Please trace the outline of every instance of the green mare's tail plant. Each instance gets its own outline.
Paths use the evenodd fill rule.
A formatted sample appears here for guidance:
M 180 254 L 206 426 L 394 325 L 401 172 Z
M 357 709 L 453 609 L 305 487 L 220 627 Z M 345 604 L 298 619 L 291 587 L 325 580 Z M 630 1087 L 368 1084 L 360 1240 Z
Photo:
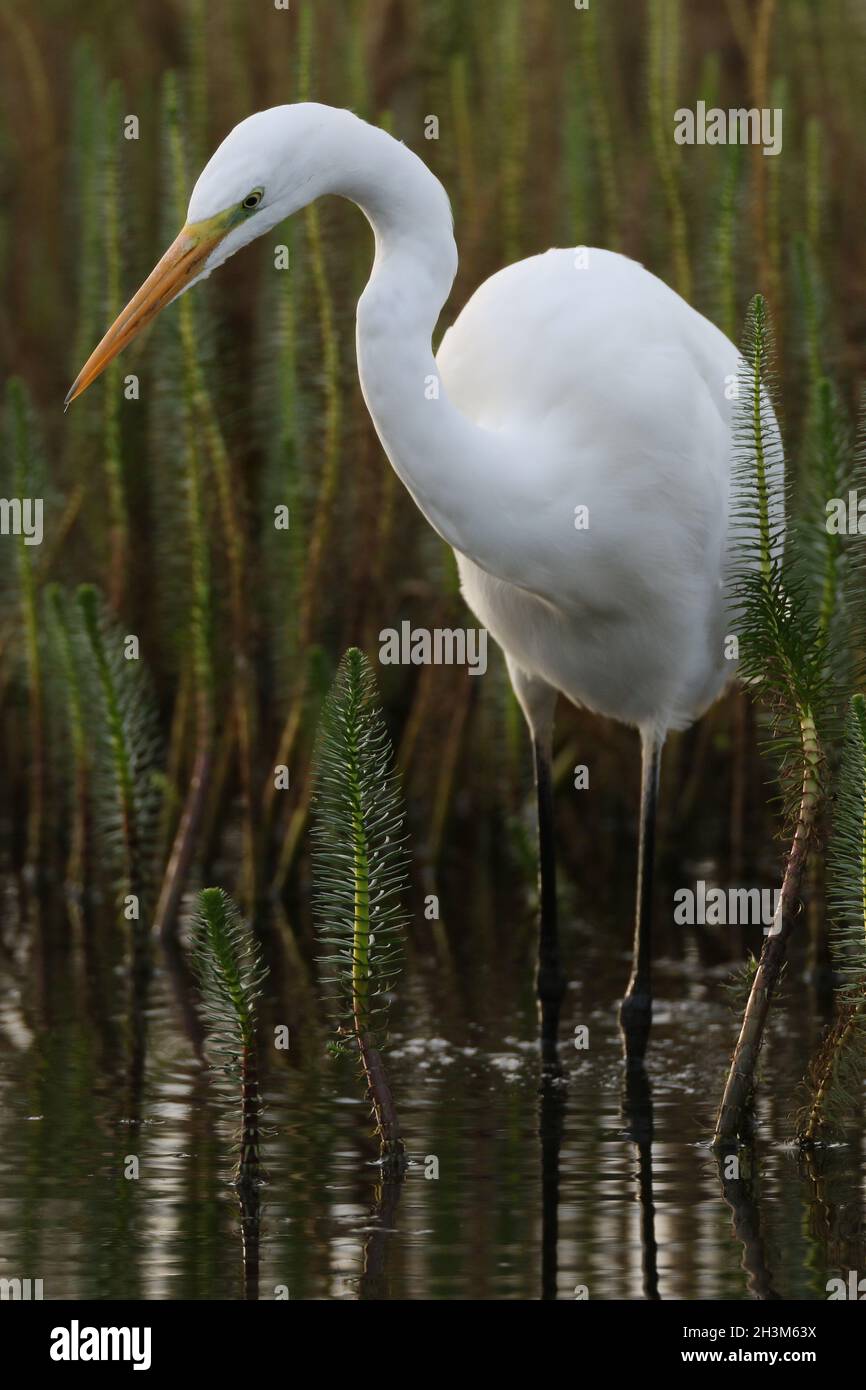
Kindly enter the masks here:
M 101 594 L 91 585 L 83 585 L 77 590 L 74 611 L 55 596 L 54 615 L 64 633 L 68 678 L 78 673 L 77 699 L 86 701 L 94 770 L 92 780 L 94 820 L 104 863 L 117 885 L 124 920 L 131 924 L 134 975 L 139 984 L 150 972 L 150 923 L 154 885 L 154 849 L 161 794 L 161 743 L 156 705 L 147 672 L 133 638 L 108 617 Z
M 204 465 L 204 445 L 213 420 L 200 414 L 201 368 L 196 353 L 196 300 L 186 296 L 178 304 L 178 328 L 181 344 L 180 367 L 183 388 L 180 406 L 181 440 L 173 454 L 173 468 L 182 470 L 185 528 L 184 545 L 189 557 L 184 617 L 187 640 L 187 671 L 193 694 L 195 730 L 193 767 L 159 891 L 155 913 L 155 934 L 166 940 L 176 935 L 178 909 L 197 845 L 204 809 L 213 775 L 215 752 L 216 700 L 215 671 L 212 648 L 214 609 L 209 543 L 208 478 Z M 178 107 L 177 85 L 173 74 L 167 74 L 163 94 L 163 114 L 168 146 L 168 203 L 175 208 L 175 221 L 183 219 L 187 182 Z
M 783 804 L 790 841 L 778 905 L 753 980 L 716 1123 L 715 1138 L 719 1145 L 729 1145 L 744 1129 L 758 1057 L 771 1000 L 784 963 L 787 943 L 795 920 L 803 876 L 823 798 L 822 740 L 836 691 L 831 672 L 832 621 L 800 566 L 781 555 L 787 512 L 781 442 L 772 411 L 772 339 L 763 297 L 757 295 L 750 306 L 738 383 L 731 476 L 732 622 L 739 644 L 740 674 L 770 714 L 770 747 L 779 764 Z
M 125 487 L 121 438 L 122 366 L 116 357 L 107 368 L 104 396 L 103 447 L 107 509 L 109 520 L 109 546 L 107 596 L 111 610 L 120 612 L 128 578 L 127 568 L 130 551 L 128 510 Z M 122 113 L 125 108 L 120 83 L 110 83 L 105 101 L 104 176 L 104 248 L 106 283 L 105 321 L 112 322 L 124 307 L 121 292 L 121 265 L 120 164 L 120 147 L 126 143 L 122 137 Z
M 133 635 L 124 632 L 108 616 L 101 595 L 91 586 L 81 586 L 72 603 L 57 586 L 49 586 L 44 600 L 51 619 L 51 652 L 76 766 L 76 813 L 71 864 L 83 882 L 91 827 L 103 877 L 108 876 L 118 901 L 119 917 L 130 937 L 129 1012 L 128 1017 L 130 1114 L 138 1114 L 145 1063 L 147 1018 L 146 1006 L 151 970 L 151 909 L 153 894 L 155 827 L 161 796 L 161 750 L 155 701 Z
M 208 888 L 199 893 L 193 931 L 193 962 L 201 991 L 210 1052 L 215 1066 L 241 1087 L 241 1133 L 235 1181 L 239 1188 L 253 1186 L 261 1176 L 259 1135 L 261 1112 L 257 1028 L 257 1003 L 268 971 L 261 961 L 257 944 L 230 897 L 220 888 Z
M 313 644 L 323 589 L 322 577 L 340 494 L 341 454 L 345 414 L 341 371 L 340 340 L 336 325 L 332 283 L 328 268 L 318 205 L 314 202 L 305 209 L 309 268 L 316 299 L 322 359 L 323 411 L 320 480 L 308 532 L 308 540 L 299 589 L 295 644 L 300 651 Z M 302 662 L 297 664 L 297 674 L 273 763 L 288 766 L 302 724 L 304 708 L 309 692 L 308 679 L 309 665 Z M 298 83 L 296 100 L 310 100 L 315 28 L 313 6 L 301 8 L 298 36 Z M 280 829 L 281 845 L 271 891 L 281 892 L 291 861 L 292 816 Z M 264 813 L 266 821 L 272 819 L 276 808 L 273 777 L 266 782 Z
M 839 714 L 830 740 L 825 738 L 826 778 L 828 785 L 837 780 L 846 692 L 859 688 L 858 653 L 862 644 L 858 632 L 863 605 L 858 589 L 857 563 L 860 546 L 845 533 L 846 526 L 839 523 L 837 508 L 846 506 L 858 483 L 860 467 L 846 410 L 832 381 L 820 369 L 822 353 L 819 337 L 809 353 L 810 373 L 807 410 L 801 454 L 799 499 L 794 534 L 794 562 L 810 586 L 821 629 L 825 633 L 829 674 L 840 695 L 832 701 Z M 809 860 L 806 916 L 809 936 L 808 974 L 821 1005 L 832 999 L 833 971 L 822 854 L 812 853 Z M 829 827 L 829 805 L 825 801 L 817 829 L 817 841 L 825 844 Z
M 339 1043 L 334 1050 L 356 1046 L 367 1082 L 384 1166 L 393 1175 L 403 1171 L 403 1149 L 395 1109 L 381 1056 L 387 1021 L 388 993 L 398 971 L 407 916 L 399 901 L 407 883 L 408 855 L 401 790 L 393 766 L 393 753 L 379 705 L 375 677 L 361 651 L 351 647 L 344 656 L 322 712 L 316 754 L 316 789 L 314 801 L 314 909 L 319 939 L 327 952 L 321 959 L 338 1018 Z
M 56 669 L 66 738 L 72 754 L 74 775 L 72 791 L 72 824 L 67 871 L 67 884 L 73 891 L 84 891 L 88 877 L 88 864 L 92 762 L 87 716 L 88 700 L 82 669 L 83 661 L 80 646 L 80 629 L 70 614 L 67 595 L 58 583 L 47 585 L 43 593 L 49 637 L 49 671 Z
M 16 505 L 21 509 L 18 525 L 13 527 L 14 576 L 3 575 L 2 591 L 17 593 L 20 606 L 20 625 L 26 677 L 29 724 L 29 780 L 27 846 L 27 863 L 35 869 L 39 865 L 43 831 L 46 763 L 44 717 L 43 658 L 38 617 L 36 552 L 33 547 L 37 529 L 42 530 L 41 511 L 45 494 L 40 455 L 35 443 L 32 403 L 26 385 L 14 376 L 7 382 L 4 439 L 6 497 L 13 500 L 7 504 L 13 517 Z
M 800 1118 L 799 1135 L 802 1146 L 811 1147 L 826 1135 L 841 1131 L 847 1116 L 860 1106 L 866 1063 L 866 700 L 859 693 L 851 701 L 835 805 L 833 840 L 828 858 L 828 895 L 833 921 L 831 940 L 834 961 L 840 980 L 836 1018 L 810 1067 L 809 1080 L 811 1099 Z

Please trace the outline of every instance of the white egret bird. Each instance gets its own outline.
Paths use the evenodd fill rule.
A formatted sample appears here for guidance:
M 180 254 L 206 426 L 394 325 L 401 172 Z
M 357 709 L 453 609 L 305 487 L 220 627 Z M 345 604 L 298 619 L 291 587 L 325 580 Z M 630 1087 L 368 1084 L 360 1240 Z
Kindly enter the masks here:
M 449 200 L 440 182 L 409 148 L 345 110 L 305 102 L 259 111 L 233 129 L 204 168 L 192 192 L 185 227 L 89 358 L 66 399 L 78 396 L 158 311 L 244 246 L 323 194 L 338 194 L 359 204 L 375 232 L 375 261 L 357 311 L 357 360 L 363 394 L 386 455 L 432 527 L 455 550 L 466 602 L 500 645 L 532 738 L 538 801 L 541 901 L 538 985 L 544 1037 L 555 1036 L 563 987 L 557 944 L 550 758 L 556 696 L 636 728 L 642 742 L 642 772 L 634 961 L 621 1016 L 631 1057 L 642 1058 L 652 1014 L 650 930 L 654 816 L 662 745 L 668 730 L 685 728 L 710 706 L 734 674 L 724 652 L 726 555 L 731 407 L 724 388 L 738 366 L 738 352 L 723 334 L 655 276 L 630 259 L 599 249 L 555 249 L 494 273 L 475 293 L 432 356 L 431 338 L 456 273 L 457 259 Z

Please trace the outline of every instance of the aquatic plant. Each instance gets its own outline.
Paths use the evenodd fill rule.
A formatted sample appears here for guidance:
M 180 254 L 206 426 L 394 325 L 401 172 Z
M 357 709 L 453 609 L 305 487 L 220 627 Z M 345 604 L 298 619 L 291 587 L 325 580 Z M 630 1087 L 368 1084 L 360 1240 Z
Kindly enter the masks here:
M 359 650 L 351 647 L 344 656 L 322 712 L 315 759 L 316 785 L 313 806 L 313 902 L 318 938 L 327 953 L 320 958 L 327 990 L 337 1019 L 338 1053 L 356 1049 L 366 1077 L 384 1164 L 399 1171 L 403 1152 L 396 1112 L 381 1055 L 387 1028 L 388 994 L 400 968 L 403 934 L 408 919 L 400 901 L 407 884 L 408 860 L 402 798 L 387 730 L 380 710 L 375 679 L 369 663 Z
M 811 1061 L 806 1082 L 810 1098 L 798 1117 L 798 1137 L 808 1150 L 828 1136 L 844 1131 L 845 1121 L 858 1106 L 866 1067 L 866 1033 L 863 1023 L 866 1000 L 866 704 L 862 692 L 866 679 L 866 566 L 859 531 L 850 532 L 852 519 L 846 512 L 866 491 L 866 392 L 862 398 L 856 447 L 852 449 L 832 385 L 821 377 L 813 402 L 813 421 L 806 434 L 824 465 L 817 470 L 824 480 L 825 497 L 845 506 L 848 534 L 837 524 L 823 528 L 827 533 L 823 591 L 836 585 L 842 594 L 838 610 L 824 620 L 838 629 L 837 680 L 859 691 L 849 700 L 840 752 L 834 760 L 834 793 L 826 874 L 826 898 L 830 922 L 829 951 L 835 994 L 835 1017 Z
M 89 811 L 92 764 L 87 717 L 88 702 L 74 626 L 68 611 L 68 600 L 61 586 L 55 583 L 45 587 L 43 598 L 48 619 L 49 651 L 55 652 L 62 693 L 61 702 L 73 757 L 72 822 L 66 882 L 77 888 L 84 887 L 87 877 L 86 864 L 89 847 Z
M 739 643 L 740 675 L 769 714 L 770 736 L 766 741 L 778 764 L 784 816 L 790 839 L 778 906 L 758 962 L 716 1122 L 715 1141 L 727 1144 L 742 1132 L 754 1082 L 755 1068 L 772 996 L 782 969 L 825 787 L 821 732 L 833 698 L 827 658 L 830 640 L 829 612 L 822 597 L 816 605 L 809 578 L 793 560 L 783 558 L 783 540 L 789 511 L 782 473 L 782 443 L 772 414 L 773 378 L 772 335 L 765 303 L 760 295 L 753 298 L 747 318 L 735 409 L 731 493 L 731 530 L 734 555 L 731 585 L 733 628 Z
M 652 146 L 666 202 L 670 222 L 675 288 L 687 301 L 691 295 L 691 271 L 688 248 L 688 232 L 676 158 L 679 152 L 670 135 L 670 114 L 676 107 L 675 90 L 678 74 L 680 15 L 680 0 L 650 0 L 648 8 L 649 34 L 649 111 Z
M 601 21 L 597 9 L 589 6 L 579 30 L 579 59 L 580 79 L 589 94 L 589 106 L 604 219 L 604 243 L 610 250 L 619 250 L 621 242 L 619 161 L 615 152 L 608 90 L 605 85 L 600 38 Z
M 837 991 L 838 1005 L 835 1019 L 809 1068 L 811 1099 L 800 1118 L 798 1129 L 801 1144 L 812 1147 L 822 1137 L 842 1129 L 847 1116 L 861 1108 L 862 1087 L 866 1068 L 866 699 L 858 694 L 851 701 L 833 819 L 833 833 L 827 865 L 829 902 L 833 925 L 831 939 L 834 962 L 841 983 Z
M 45 761 L 43 663 L 38 612 L 37 569 L 32 536 L 27 535 L 22 511 L 22 523 L 14 539 L 17 596 L 20 606 L 20 626 L 23 637 L 28 695 L 30 748 L 29 803 L 27 826 L 27 863 L 34 866 L 39 862 L 43 825 L 45 789 Z M 26 503 L 42 507 L 42 494 L 40 460 L 34 437 L 33 411 L 27 388 L 18 377 L 8 380 L 6 391 L 6 426 L 4 442 L 11 482 L 9 496 L 17 500 L 22 509 Z
M 205 504 L 205 480 L 201 430 L 198 415 L 200 389 L 193 301 L 185 296 L 178 306 L 183 369 L 182 432 L 177 463 L 183 468 L 189 562 L 188 630 L 190 682 L 194 692 L 195 756 L 183 808 L 166 865 L 155 914 L 155 932 L 159 937 L 172 936 L 176 931 L 178 909 L 195 847 L 213 768 L 214 752 L 215 681 L 211 642 L 213 606 Z M 170 73 L 164 85 L 163 106 L 169 151 L 169 175 L 176 222 L 182 215 L 188 189 L 180 133 L 176 82 Z
M 519 0 L 505 0 L 499 26 L 501 86 L 500 103 L 502 137 L 501 146 L 501 164 L 503 255 L 505 263 L 513 262 L 523 254 L 524 180 L 525 163 L 529 144 L 529 135 L 525 91 L 526 75 L 524 67 L 525 45 L 522 10 Z
M 160 774 L 162 749 L 155 702 L 145 664 L 129 643 L 134 634 L 125 634 L 110 616 L 96 587 L 82 584 L 76 593 L 74 617 L 58 592 L 53 597 L 54 615 L 63 632 L 68 678 L 79 680 L 78 695 L 87 697 L 87 723 L 95 765 L 91 784 L 93 795 L 93 820 L 102 853 L 104 869 L 114 875 L 124 920 L 131 922 L 135 974 L 138 979 L 149 972 L 152 897 L 154 882 L 156 828 L 162 791 Z M 76 653 L 81 653 L 82 663 L 76 667 Z M 75 694 L 70 686 L 70 700 L 74 708 Z
M 713 288 L 712 317 L 725 334 L 733 340 L 737 330 L 738 315 L 736 301 L 737 240 L 741 233 L 737 202 L 742 162 L 741 148 L 737 145 L 730 145 L 726 153 L 726 166 L 718 197 L 713 226 L 714 232 L 711 273 Z
M 108 366 L 104 393 L 103 452 L 109 521 L 108 602 L 116 613 L 121 609 L 128 576 L 126 564 L 130 541 L 121 439 L 122 364 L 116 359 Z M 123 306 L 121 290 L 119 165 L 118 150 L 122 140 L 122 91 L 118 82 L 109 85 L 106 98 L 104 152 L 104 249 L 106 282 L 105 305 L 105 322 L 113 322 Z
M 231 898 L 221 888 L 211 887 L 199 892 L 192 932 L 193 964 L 201 991 L 208 1049 L 215 1067 L 239 1085 L 241 1122 L 235 1182 L 246 1187 L 260 1179 L 260 1128 L 261 1108 L 257 1030 L 257 1005 L 267 973 L 254 938 Z
M 319 207 L 313 202 L 304 209 L 310 272 L 314 288 L 321 343 L 324 411 L 319 484 L 298 596 L 297 645 L 302 654 L 312 641 L 322 597 L 322 581 L 338 495 L 344 410 L 340 368 L 340 345 L 336 327 L 332 292 L 326 262 Z M 300 661 L 274 761 L 276 765 L 288 765 L 301 726 L 308 692 L 308 663 Z M 299 20 L 298 101 L 308 100 L 310 94 L 313 32 L 312 9 L 304 8 Z M 282 891 L 291 857 L 292 818 L 283 825 L 275 875 L 272 885 L 273 891 Z M 268 817 L 274 809 L 274 779 L 269 776 L 265 788 L 265 813 Z

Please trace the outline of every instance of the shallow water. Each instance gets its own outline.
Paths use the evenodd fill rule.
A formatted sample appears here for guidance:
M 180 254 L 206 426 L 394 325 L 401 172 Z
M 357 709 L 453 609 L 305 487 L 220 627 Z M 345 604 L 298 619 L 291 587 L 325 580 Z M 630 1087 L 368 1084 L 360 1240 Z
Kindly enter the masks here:
M 722 988 L 730 972 L 728 944 L 708 929 L 660 930 L 656 1013 L 645 1086 L 625 1090 L 615 1006 L 628 972 L 629 922 L 625 902 L 607 922 L 566 921 L 563 942 L 572 982 L 562 1010 L 562 1073 L 541 1083 L 532 995 L 528 905 L 512 907 L 516 928 L 500 913 L 415 931 L 395 1014 L 389 1069 L 412 1166 L 392 1208 L 380 1204 L 367 1115 L 350 1062 L 329 1061 L 305 929 L 296 938 L 285 919 L 271 921 L 266 941 L 272 972 L 263 1006 L 266 1113 L 258 1256 L 254 1222 L 246 1224 L 247 1264 L 236 1194 L 229 1181 L 234 1118 L 213 1079 L 197 1060 L 187 990 L 161 955 L 149 1002 L 147 1062 L 137 1099 L 127 1077 L 123 962 L 105 965 L 106 941 L 97 934 L 89 951 L 61 915 L 3 966 L 0 1018 L 0 1275 L 43 1279 L 45 1298 L 235 1299 L 239 1297 L 453 1299 L 572 1299 L 582 1287 L 593 1299 L 826 1298 L 826 1278 L 862 1265 L 862 1132 L 810 1170 L 791 1143 L 791 1117 L 818 1017 L 797 956 L 765 1050 L 752 1196 L 734 1183 L 726 1204 L 708 1137 L 736 1025 Z M 289 1024 L 292 1046 L 282 1054 L 267 1045 L 277 1023 Z M 589 1026 L 589 1050 L 573 1047 L 574 1027 Z M 123 1176 L 130 1154 L 140 1161 L 137 1179 Z

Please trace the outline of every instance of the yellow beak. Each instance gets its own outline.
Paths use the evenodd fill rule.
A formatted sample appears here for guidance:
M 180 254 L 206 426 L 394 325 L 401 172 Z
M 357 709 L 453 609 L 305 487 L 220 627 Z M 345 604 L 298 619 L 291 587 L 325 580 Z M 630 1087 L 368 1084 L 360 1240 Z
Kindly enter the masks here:
M 114 358 L 200 273 L 208 257 L 230 229 L 231 222 L 226 214 L 220 214 L 208 221 L 185 226 L 137 292 L 117 318 L 88 359 L 66 396 L 64 408 L 68 407 L 105 369 Z

